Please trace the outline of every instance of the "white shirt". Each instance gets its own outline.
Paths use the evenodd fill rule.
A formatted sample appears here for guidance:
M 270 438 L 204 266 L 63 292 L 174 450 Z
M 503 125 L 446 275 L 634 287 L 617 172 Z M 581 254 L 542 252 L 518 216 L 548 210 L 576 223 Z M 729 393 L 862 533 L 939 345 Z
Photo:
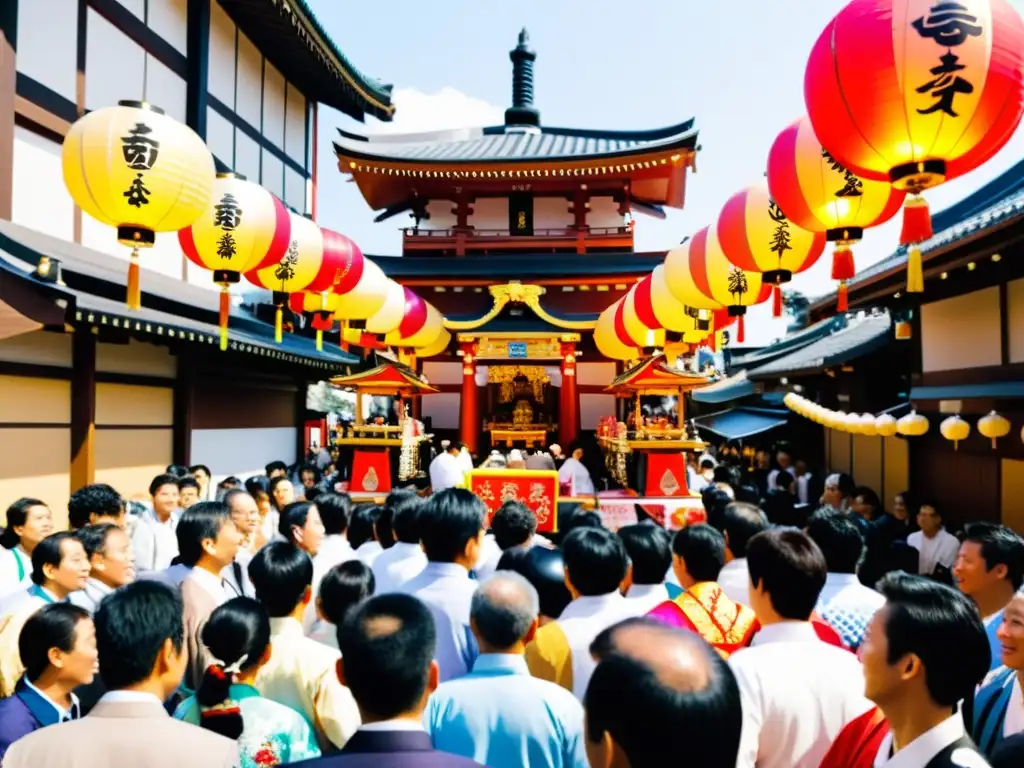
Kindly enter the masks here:
M 98 702 L 113 703 L 154 703 L 161 707 L 165 705 L 156 695 L 146 692 L 123 690 L 107 691 Z
M 816 768 L 845 724 L 873 706 L 864 696 L 864 677 L 861 665 L 854 654 L 820 640 L 809 622 L 788 621 L 764 627 L 756 636 L 753 646 L 735 652 L 727 661 L 736 676 L 741 695 L 743 722 L 737 768 Z
M 1019 678 L 1015 675 L 1012 685 L 1013 685 L 1004 720 L 1003 733 L 1003 737 L 1008 737 L 1024 731 L 1024 697 Z
M 632 584 L 628 590 L 625 597 L 630 610 L 634 616 L 644 616 L 660 604 L 670 599 L 667 589 L 663 584 L 646 585 Z
M 27 676 L 23 678 L 27 687 L 33 691 L 52 707 L 58 713 L 58 722 L 64 722 L 71 719 L 76 719 L 80 711 L 80 706 L 78 697 L 73 692 L 69 694 L 71 701 L 71 706 L 70 710 L 65 709 L 51 699 L 30 681 Z
M 564 634 L 571 652 L 573 692 L 577 699 L 582 701 L 596 664 L 589 651 L 590 645 L 600 632 L 618 622 L 635 616 L 633 606 L 616 590 L 609 594 L 597 596 L 582 596 L 569 603 L 558 618 L 557 623 Z
M 594 485 L 589 473 L 584 465 L 575 458 L 571 457 L 566 459 L 558 473 L 559 484 L 570 484 L 570 495 L 575 496 L 593 495 L 595 491 Z
M 467 674 L 478 654 L 478 647 L 470 629 L 470 610 L 472 597 L 478 586 L 478 582 L 470 577 L 468 571 L 460 565 L 453 563 L 428 562 L 420 574 L 407 582 L 401 588 L 402 592 L 417 597 L 426 604 L 434 618 L 437 636 L 435 658 L 439 665 L 441 682 Z
M 477 563 L 474 567 L 474 571 L 477 578 L 480 582 L 488 581 L 495 573 L 503 552 L 498 545 L 493 534 L 486 534 L 483 538 Z
M 378 541 L 372 540 L 368 540 L 359 546 L 354 552 L 357 558 L 369 567 L 372 567 L 375 561 L 384 551 L 382 546 Z
M 260 523 L 261 533 L 264 539 L 269 542 L 275 540 L 280 539 L 279 529 L 280 513 L 274 509 L 270 509 Z
M 812 501 L 809 497 L 809 483 L 813 476 L 811 473 L 806 473 L 800 476 L 795 476 L 797 495 L 798 502 L 802 504 L 808 504 Z
M 907 536 L 907 543 L 919 551 L 919 575 L 932 575 L 938 565 L 951 569 L 957 558 L 960 546 L 959 539 L 941 528 L 934 537 L 930 538 L 925 537 L 923 531 L 917 531 Z
M 69 602 L 87 611 L 91 614 L 95 613 L 104 597 L 112 593 L 113 589 L 109 586 L 94 578 L 90 577 L 87 581 L 84 589 L 74 592 L 69 595 Z
M 964 737 L 965 733 L 962 714 L 958 712 L 920 736 L 890 757 L 893 746 L 893 735 L 891 731 L 883 738 L 874 762 L 874 768 L 923 768 L 937 755 L 951 744 Z M 981 759 L 973 750 L 956 750 L 951 757 L 956 764 L 969 768 L 988 768 L 988 763 Z
M 471 455 L 465 447 L 463 447 L 457 459 L 459 470 L 464 475 L 474 469 L 473 460 Z
M 240 548 L 233 564 L 226 567 L 221 573 L 222 582 L 230 597 L 240 596 L 255 597 L 255 591 L 248 574 L 248 567 L 254 556 L 252 552 L 244 548 Z M 236 563 L 241 574 L 241 579 L 239 582 L 235 567 Z
M 31 577 L 32 567 L 30 556 L 19 545 L 10 550 L 0 548 L 0 598 L 28 588 L 32 585 Z
M 186 578 L 199 586 L 217 601 L 218 605 L 222 604 L 230 598 L 225 589 L 219 574 L 214 574 L 201 567 L 194 567 L 190 572 Z
M 427 563 L 427 558 L 420 545 L 398 541 L 390 548 L 381 552 L 374 561 L 372 566 L 375 582 L 374 594 L 381 594 L 400 591 L 401 586 L 419 574 L 425 567 Z
M 344 534 L 331 534 L 324 537 L 314 562 L 320 566 L 325 573 L 335 566 L 345 562 L 357 559 L 355 551 Z
M 465 472 L 459 459 L 445 451 L 434 458 L 429 465 L 429 472 L 432 489 L 434 493 L 450 488 L 458 486 L 463 480 Z
M 744 606 L 750 607 L 749 596 L 749 575 L 746 558 L 739 558 L 726 563 L 719 573 L 717 583 L 729 599 Z
M 180 511 L 173 512 L 167 521 L 161 521 L 152 509 L 148 509 L 140 515 L 132 537 L 132 546 L 138 571 L 163 571 L 171 565 L 171 561 L 179 554 L 176 532 Z

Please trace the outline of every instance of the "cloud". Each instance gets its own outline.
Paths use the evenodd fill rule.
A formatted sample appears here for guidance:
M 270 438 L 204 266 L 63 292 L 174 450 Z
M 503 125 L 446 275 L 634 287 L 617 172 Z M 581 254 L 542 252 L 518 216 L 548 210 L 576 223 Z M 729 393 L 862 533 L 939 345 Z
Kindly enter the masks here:
M 391 123 L 377 123 L 366 133 L 375 135 L 425 132 L 450 129 L 479 127 L 500 124 L 504 121 L 504 109 L 450 87 L 446 87 L 434 93 L 425 93 L 414 88 L 402 88 L 394 91 L 392 97 L 396 110 L 394 118 Z

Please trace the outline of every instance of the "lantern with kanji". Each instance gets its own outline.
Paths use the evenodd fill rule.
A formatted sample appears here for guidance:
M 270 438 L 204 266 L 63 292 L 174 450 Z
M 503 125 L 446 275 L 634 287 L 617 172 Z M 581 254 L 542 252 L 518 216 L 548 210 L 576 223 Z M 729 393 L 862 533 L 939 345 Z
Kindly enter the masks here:
M 737 342 L 744 342 L 745 329 L 744 318 L 748 307 L 768 299 L 766 293 L 762 291 L 763 284 L 761 272 L 745 270 L 729 262 L 721 248 L 715 226 L 709 226 L 697 232 L 690 242 L 689 257 L 690 273 L 697 288 L 709 298 L 726 308 L 730 317 L 737 317 Z
M 426 310 L 420 298 L 397 282 L 388 279 L 387 283 L 385 300 L 381 308 L 366 320 L 365 329 L 368 333 L 383 335 L 397 329 L 410 309 L 425 318 Z M 410 294 L 413 298 L 410 305 Z
M 230 309 L 230 286 L 239 283 L 242 273 L 279 262 L 289 244 L 291 221 L 287 208 L 273 195 L 262 187 L 232 173 L 217 174 L 209 207 L 192 225 L 178 232 L 179 243 L 186 257 L 197 265 L 211 271 L 213 282 L 221 286 L 219 310 L 220 349 L 227 350 Z
M 711 298 L 707 292 L 697 285 L 691 270 L 691 252 L 694 239 L 690 237 L 681 245 L 668 251 L 663 265 L 665 282 L 674 297 L 682 304 L 687 307 L 698 309 L 714 310 L 722 307 L 721 303 Z
M 774 199 L 769 196 L 767 184 L 760 182 L 734 195 L 726 203 L 719 215 L 717 227 L 721 249 L 731 264 L 749 272 L 760 272 L 764 283 L 773 287 L 773 315 L 779 318 L 782 314 L 781 285 L 792 280 L 794 274 L 807 270 L 817 262 L 824 250 L 826 236 L 794 225 Z
M 369 259 L 364 259 L 362 274 L 357 284 L 340 298 L 334 314 L 335 318 L 341 321 L 343 336 L 350 322 L 367 320 L 380 310 L 387 300 L 391 282 L 379 267 Z
M 320 228 L 311 220 L 294 213 L 289 213 L 291 221 L 289 241 L 284 253 L 277 263 L 247 272 L 244 277 L 256 286 L 272 291 L 272 300 L 276 308 L 275 321 L 275 341 L 282 342 L 283 312 L 291 294 L 304 291 L 323 275 L 322 270 L 324 263 L 324 239 Z
M 1007 0 L 852 0 L 825 28 L 811 52 L 804 80 L 806 106 L 817 138 L 835 161 L 862 178 L 887 181 L 913 195 L 905 204 L 901 244 L 909 245 L 907 291 L 924 291 L 919 244 L 932 236 L 931 218 L 920 192 L 971 171 L 992 157 L 1011 137 L 1024 112 L 1024 22 Z
M 414 349 L 433 346 L 439 335 L 447 333 L 444 328 L 444 317 L 433 305 L 425 301 L 412 291 L 405 288 L 406 310 L 399 327 L 388 333 L 385 340 L 388 344 L 396 347 Z
M 607 308 L 599 316 L 594 331 L 594 340 L 598 350 L 605 357 L 615 360 L 633 360 L 639 356 L 639 352 L 635 345 L 623 342 L 619 337 L 616 331 L 615 315 L 621 309 L 622 299 L 620 299 Z
M 115 227 L 118 242 L 132 249 L 128 274 L 126 303 L 131 310 L 141 307 L 139 250 L 153 246 L 157 232 L 175 232 L 192 224 L 209 208 L 215 177 L 214 159 L 201 138 L 191 129 L 167 116 L 158 108 L 142 102 L 120 101 L 118 105 L 89 112 L 69 128 L 62 145 L 62 165 L 64 181 L 70 195 L 82 210 L 101 223 Z
M 891 219 L 903 204 L 906 194 L 888 182 L 860 178 L 832 157 L 819 143 L 808 118 L 804 117 L 791 124 L 779 134 L 772 146 L 768 159 L 767 182 L 771 197 L 786 214 L 790 222 L 800 229 L 822 234 L 834 244 L 831 278 L 839 281 L 837 310 L 847 311 L 847 282 L 856 274 L 851 246 L 862 238 L 863 229 L 879 225 Z
M 316 344 L 318 351 L 323 349 L 323 332 L 332 330 L 333 315 L 341 301 L 341 297 L 356 286 L 364 268 L 364 258 L 360 249 L 351 239 L 339 233 L 320 228 L 323 247 L 323 259 L 318 273 L 302 292 L 292 294 L 289 301 L 293 311 L 299 313 L 309 313 L 312 319 L 311 324 L 316 333 Z

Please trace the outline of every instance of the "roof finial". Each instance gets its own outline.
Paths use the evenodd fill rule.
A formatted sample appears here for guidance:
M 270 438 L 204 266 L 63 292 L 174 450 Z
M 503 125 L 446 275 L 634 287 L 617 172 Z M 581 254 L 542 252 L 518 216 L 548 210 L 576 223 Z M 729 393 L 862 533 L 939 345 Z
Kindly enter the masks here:
M 539 111 L 533 107 L 533 63 L 537 55 L 529 46 L 529 36 L 525 26 L 519 33 L 517 47 L 509 53 L 513 64 L 513 93 L 512 106 L 505 111 L 505 126 L 538 126 L 540 122 Z

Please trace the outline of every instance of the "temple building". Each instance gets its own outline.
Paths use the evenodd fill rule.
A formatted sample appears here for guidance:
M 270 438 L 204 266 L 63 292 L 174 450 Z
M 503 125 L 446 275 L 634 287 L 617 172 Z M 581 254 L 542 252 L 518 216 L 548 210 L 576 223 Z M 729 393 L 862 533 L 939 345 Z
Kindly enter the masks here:
M 446 353 L 418 362 L 419 369 L 441 393 L 423 399 L 422 412 L 438 435 L 458 436 L 475 452 L 507 444 L 510 426 L 532 436 L 518 444 L 558 440 L 565 448 L 583 430 L 595 430 L 598 420 L 616 412 L 615 396 L 605 391 L 622 366 L 600 356 L 590 336 L 599 313 L 664 260 L 665 252 L 635 253 L 634 234 L 639 215 L 664 217 L 664 207 L 683 208 L 688 171 L 695 168 L 697 133 L 692 119 L 667 127 L 631 132 L 546 126 L 533 99 L 535 54 L 524 29 L 510 55 L 513 73 L 512 100 L 502 125 L 407 135 L 365 136 L 341 130 L 335 144 L 340 172 L 351 176 L 380 222 L 404 215 L 413 221 L 402 232 L 402 257 L 377 260 L 390 278 L 419 292 L 442 312 L 455 339 Z

